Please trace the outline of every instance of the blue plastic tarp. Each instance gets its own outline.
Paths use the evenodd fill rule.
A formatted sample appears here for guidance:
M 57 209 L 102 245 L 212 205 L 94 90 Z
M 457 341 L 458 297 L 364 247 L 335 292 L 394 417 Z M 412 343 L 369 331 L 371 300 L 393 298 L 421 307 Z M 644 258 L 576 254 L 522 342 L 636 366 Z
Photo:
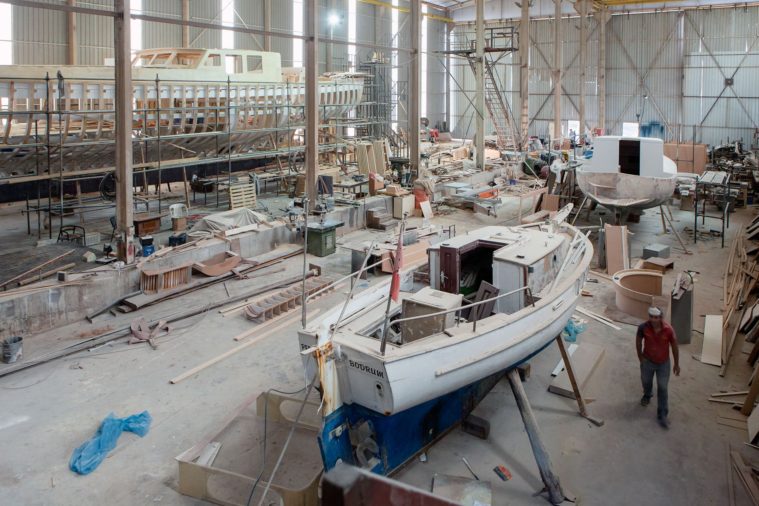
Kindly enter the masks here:
M 104 419 L 95 435 L 89 440 L 74 450 L 69 463 L 70 469 L 79 474 L 86 475 L 95 470 L 106 457 L 115 447 L 120 436 L 123 431 L 133 432 L 142 438 L 148 433 L 152 419 L 147 411 L 124 418 L 116 418 L 112 412 Z
M 577 336 L 581 333 L 586 329 L 586 324 L 578 324 L 574 322 L 571 318 L 566 325 L 563 330 L 562 335 L 565 341 L 572 343 L 576 342 Z

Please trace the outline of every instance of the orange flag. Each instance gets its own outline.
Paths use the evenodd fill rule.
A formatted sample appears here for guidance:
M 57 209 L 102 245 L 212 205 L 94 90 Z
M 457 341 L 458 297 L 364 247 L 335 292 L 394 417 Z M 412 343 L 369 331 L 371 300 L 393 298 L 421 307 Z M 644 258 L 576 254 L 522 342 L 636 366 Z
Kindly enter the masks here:
M 393 301 L 397 302 L 398 300 L 400 289 L 400 273 L 403 263 L 403 238 L 405 227 L 405 222 L 402 222 L 400 234 L 398 240 L 395 256 L 390 291 L 390 296 Z

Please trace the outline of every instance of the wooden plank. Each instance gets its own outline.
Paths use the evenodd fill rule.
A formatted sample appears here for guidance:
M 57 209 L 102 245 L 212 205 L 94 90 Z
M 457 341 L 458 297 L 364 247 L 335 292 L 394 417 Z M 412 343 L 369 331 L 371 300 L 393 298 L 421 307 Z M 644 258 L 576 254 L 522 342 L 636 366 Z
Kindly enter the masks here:
M 605 352 L 605 348 L 600 347 L 587 343 L 583 343 L 575 352 L 572 358 L 572 363 L 576 381 L 579 389 L 582 392 L 585 388 L 593 372 L 602 358 Z M 570 379 L 566 370 L 564 370 L 552 381 L 548 389 L 550 392 L 574 399 L 575 398 Z
M 0 284 L 0 287 L 4 287 L 33 273 L 38 271 L 42 268 L 74 252 L 76 250 L 72 249 L 64 253 L 42 263 L 32 268 L 27 270 L 20 274 Z
M 753 409 L 750 415 L 747 420 L 748 440 L 750 443 L 755 444 L 759 438 L 759 410 Z
M 540 208 L 541 211 L 545 211 L 554 212 L 559 210 L 560 206 L 560 195 L 557 195 L 545 193 L 542 197 Z
M 219 362 L 257 343 L 262 339 L 277 331 L 278 331 L 293 323 L 294 318 L 288 318 L 276 326 L 271 328 L 249 340 L 221 354 L 198 365 L 170 380 L 170 384 L 176 384 L 194 375 Z M 294 313 L 293 317 L 300 317 Z
M 749 416 L 754 408 L 754 404 L 756 400 L 759 395 L 759 379 L 757 376 L 757 368 L 755 368 L 752 375 L 751 385 L 748 393 L 741 409 L 741 413 L 745 415 Z
M 630 266 L 628 243 L 628 232 L 626 226 L 617 226 L 606 224 L 604 225 L 607 262 L 607 272 L 612 275 L 621 270 L 628 269 Z
M 551 373 L 551 377 L 555 377 L 564 370 L 564 362 L 561 358 L 559 362 Z M 575 343 L 571 343 L 568 348 L 567 352 L 570 358 L 579 346 Z
M 621 330 L 621 327 L 617 326 L 610 320 L 600 315 L 589 310 L 583 308 L 578 306 L 574 309 L 578 312 L 584 315 L 594 319 L 607 326 L 616 330 Z
M 731 449 L 730 455 L 731 453 L 732 464 L 745 488 L 749 497 L 755 505 L 759 504 L 759 487 L 756 482 L 750 469 L 746 464 L 739 452 Z
M 721 366 L 722 362 L 722 345 L 723 319 L 723 315 L 706 315 L 705 320 L 703 344 L 701 356 L 701 362 L 710 365 Z
M 727 418 L 720 417 L 716 420 L 718 424 L 729 427 L 738 429 L 747 430 L 747 425 L 746 421 L 736 420 L 731 419 Z

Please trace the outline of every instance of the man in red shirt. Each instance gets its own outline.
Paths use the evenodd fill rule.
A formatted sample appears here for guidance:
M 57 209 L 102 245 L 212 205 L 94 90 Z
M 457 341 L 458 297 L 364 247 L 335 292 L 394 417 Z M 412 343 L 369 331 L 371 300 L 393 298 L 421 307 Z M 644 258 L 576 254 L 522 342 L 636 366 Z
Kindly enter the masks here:
M 670 366 L 669 351 L 671 346 L 674 364 L 673 371 L 677 377 L 680 373 L 678 347 L 674 331 L 670 325 L 663 321 L 663 314 L 661 308 L 652 307 L 648 309 L 649 319 L 638 327 L 636 338 L 636 350 L 640 362 L 641 378 L 644 393 L 640 402 L 642 406 L 647 406 L 652 396 L 653 378 L 656 374 L 657 386 L 657 398 L 658 406 L 657 415 L 659 423 L 663 428 L 668 428 L 668 384 L 670 373 Z

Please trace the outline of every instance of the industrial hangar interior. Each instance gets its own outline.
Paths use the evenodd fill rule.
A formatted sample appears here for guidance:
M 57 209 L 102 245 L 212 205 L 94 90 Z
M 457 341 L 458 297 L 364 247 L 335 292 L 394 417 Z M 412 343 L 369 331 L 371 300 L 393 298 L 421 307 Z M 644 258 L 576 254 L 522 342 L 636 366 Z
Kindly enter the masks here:
M 189 504 L 310 506 L 439 505 L 759 505 L 759 201 L 759 3 L 715 0 L 112 0 L 5 0 L 0 3 L 0 490 L 3 504 Z

